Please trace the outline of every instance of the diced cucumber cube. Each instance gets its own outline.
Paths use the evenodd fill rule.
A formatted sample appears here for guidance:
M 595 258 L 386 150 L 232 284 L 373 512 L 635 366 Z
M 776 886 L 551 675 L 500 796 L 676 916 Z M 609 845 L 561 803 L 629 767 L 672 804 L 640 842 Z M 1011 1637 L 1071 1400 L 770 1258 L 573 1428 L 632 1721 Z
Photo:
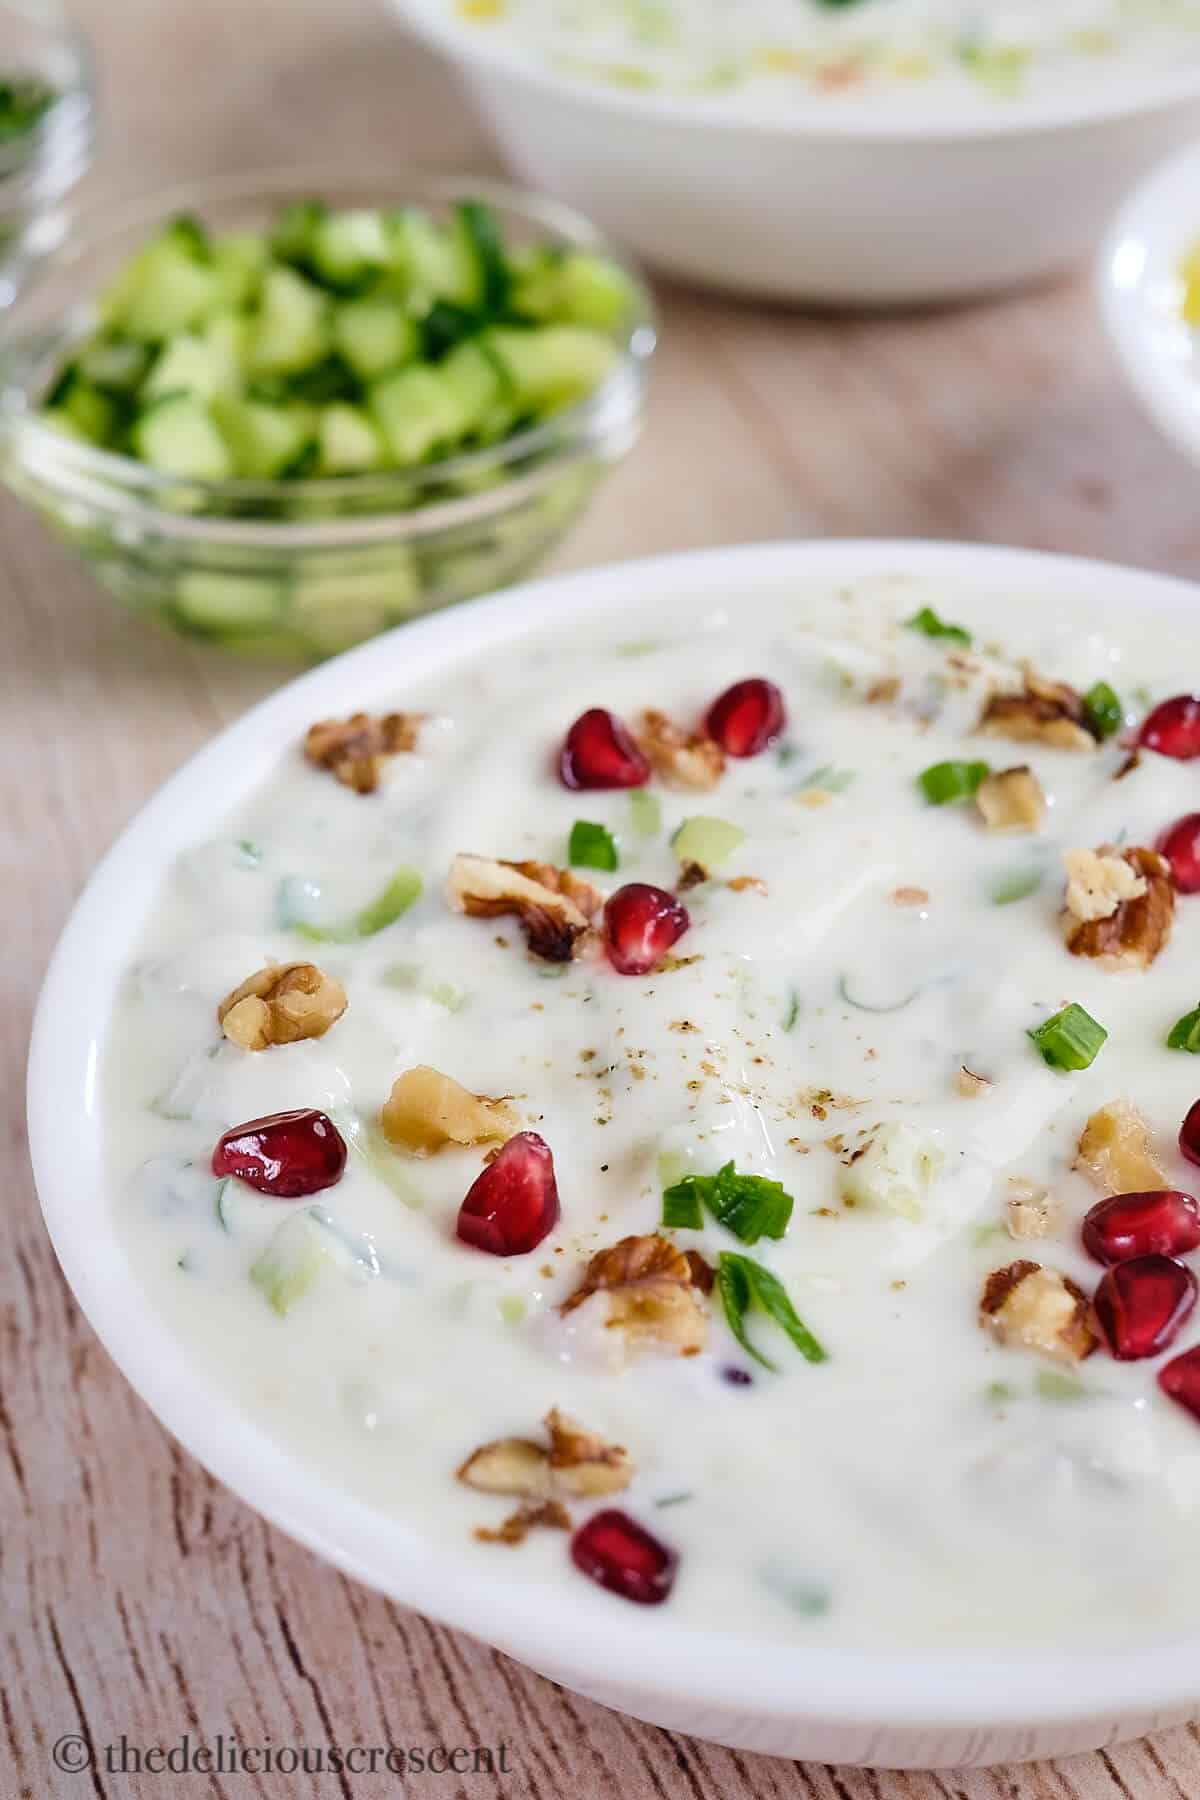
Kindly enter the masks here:
M 333 342 L 345 360 L 365 383 L 414 359 L 420 348 L 420 334 L 415 323 L 394 300 L 381 297 L 346 301 L 337 306 L 333 321 Z
M 77 365 L 80 376 L 98 388 L 119 393 L 131 392 L 143 378 L 147 368 L 148 352 L 143 343 L 99 338 L 81 349 Z
M 157 343 L 194 327 L 221 304 L 220 281 L 213 263 L 201 260 L 180 239 L 179 233 L 170 231 L 151 241 L 129 265 L 99 304 L 104 323 L 130 337 Z
M 439 374 L 459 413 L 459 421 L 456 434 L 459 438 L 482 434 L 486 422 L 496 420 L 502 412 L 511 420 L 511 408 L 503 402 L 507 386 L 497 362 L 474 341 L 468 341 L 454 348 L 440 365 Z
M 204 327 L 203 340 L 213 356 L 218 391 L 232 393 L 240 389 L 242 382 L 242 373 L 247 361 L 251 327 L 251 322 L 245 315 L 231 312 L 221 312 L 214 315 Z
M 405 285 L 414 303 L 425 306 L 440 298 L 462 305 L 471 305 L 477 291 L 478 272 L 473 258 L 466 253 L 460 234 L 446 231 L 425 213 L 412 208 L 388 216 L 387 224 L 392 266 L 403 276 Z
M 224 440 L 206 407 L 191 395 L 165 397 L 139 417 L 133 429 L 133 444 L 136 454 L 152 466 L 181 477 L 217 481 L 230 478 L 234 472 L 233 462 Z
M 497 326 L 484 333 L 482 341 L 498 358 L 510 379 L 520 411 L 552 412 L 575 403 L 598 388 L 617 358 L 615 343 L 599 333 L 579 327 L 553 325 L 530 330 Z
M 613 334 L 629 319 L 634 305 L 633 289 L 625 273 L 609 260 L 584 252 L 575 252 L 558 259 L 553 271 L 544 273 L 541 292 L 528 297 L 519 287 L 514 296 L 515 309 L 555 323 L 571 324 Z M 532 297 L 533 305 L 525 304 Z
M 298 574 L 290 598 L 288 620 L 321 655 L 333 654 L 411 616 L 421 602 L 421 587 L 414 555 L 405 545 L 390 547 L 385 558 L 376 556 L 369 564 Z
M 312 246 L 316 231 L 327 210 L 323 203 L 313 200 L 304 200 L 291 203 L 282 211 L 270 234 L 268 246 L 271 254 L 289 262 L 305 262 L 311 259 Z
M 269 262 L 269 247 L 264 237 L 256 232 L 230 233 L 219 239 L 213 247 L 212 262 L 218 278 L 219 303 L 222 307 L 236 310 L 248 304 L 256 294 Z
M 111 398 L 78 377 L 72 382 L 61 403 L 61 410 L 72 422 L 81 436 L 98 445 L 105 445 L 114 433 L 116 422 L 116 411 Z
M 344 403 L 333 403 L 321 409 L 318 436 L 319 457 L 322 469 L 331 474 L 345 474 L 373 470 L 386 466 L 385 449 L 378 430 L 363 409 Z
M 172 339 L 159 354 L 143 387 L 144 401 L 151 402 L 167 394 L 188 393 L 206 402 L 229 383 L 230 369 L 210 344 L 197 336 L 186 333 Z
M 315 409 L 302 403 L 274 404 L 246 399 L 218 397 L 214 410 L 238 475 L 250 479 L 272 479 L 293 465 L 316 441 L 317 414 Z
M 463 270 L 463 285 L 459 297 L 462 303 L 492 317 L 502 310 L 509 296 L 510 276 L 499 226 L 490 208 L 480 201 L 464 201 L 456 208 L 450 234 L 456 240 Z
M 284 266 L 271 269 L 263 281 L 261 301 L 251 340 L 250 353 L 252 369 L 261 374 L 287 374 L 307 369 L 330 353 L 329 304 L 326 295 L 295 271 Z
M 375 269 L 387 265 L 392 249 L 382 213 L 368 209 L 348 209 L 325 213 L 313 228 L 308 255 L 314 269 L 331 286 L 351 286 Z
M 372 416 L 379 427 L 395 462 L 404 468 L 421 463 L 436 448 L 453 444 L 458 434 L 461 412 L 460 404 L 447 385 L 440 371 L 426 366 L 414 366 L 402 370 L 376 383 L 369 391 L 368 403 Z
M 237 574 L 219 571 L 193 570 L 179 576 L 174 595 L 175 610 L 191 625 L 206 630 L 260 631 L 278 621 L 282 612 L 282 590 L 278 578 L 267 575 Z
M 326 1266 L 333 1261 L 333 1242 L 329 1232 L 307 1210 L 292 1215 L 278 1228 L 250 1269 L 250 1279 L 277 1313 L 284 1316 L 315 1286 Z

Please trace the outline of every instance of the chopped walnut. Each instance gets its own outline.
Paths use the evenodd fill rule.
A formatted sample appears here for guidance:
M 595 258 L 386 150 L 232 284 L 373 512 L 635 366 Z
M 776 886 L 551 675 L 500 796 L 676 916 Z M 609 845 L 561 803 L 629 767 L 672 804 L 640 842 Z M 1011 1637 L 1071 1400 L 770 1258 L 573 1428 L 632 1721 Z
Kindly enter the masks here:
M 963 1064 L 961 1065 L 956 1078 L 957 1091 L 963 1098 L 972 1098 L 979 1097 L 990 1089 L 993 1084 L 989 1079 L 976 1073 Z
M 696 1294 L 708 1290 L 691 1258 L 659 1235 L 629 1236 L 591 1258 L 579 1287 L 560 1308 L 565 1316 L 600 1292 L 607 1299 L 607 1328 L 621 1330 L 629 1349 L 665 1349 L 683 1355 L 694 1355 L 704 1346 L 707 1330 L 707 1315 Z M 707 1272 L 707 1286 L 711 1287 L 711 1271 Z
M 1075 1166 L 1085 1172 L 1096 1187 L 1106 1194 L 1133 1193 L 1159 1190 L 1168 1186 L 1167 1176 L 1153 1154 L 1148 1124 L 1136 1107 L 1122 1100 L 1108 1103 L 1090 1116 L 1080 1137 Z
M 899 696 L 902 682 L 898 676 L 890 675 L 876 679 L 866 690 L 863 698 L 867 704 L 889 704 Z
M 1039 1238 L 1048 1235 L 1055 1228 L 1057 1211 L 1056 1202 L 1048 1190 L 1024 1178 L 1014 1177 L 1009 1179 L 1006 1206 L 1006 1223 L 1010 1235 L 1017 1239 Z
M 663 779 L 692 790 L 709 790 L 719 782 L 725 766 L 724 753 L 716 742 L 703 733 L 688 733 L 660 711 L 648 708 L 642 714 L 639 740 L 644 753 Z
M 512 862 L 459 853 L 451 865 L 446 892 L 451 909 L 475 917 L 516 916 L 531 952 L 546 961 L 569 962 L 576 954 L 603 897 L 586 882 L 551 865 L 534 861 Z
M 892 891 L 889 897 L 892 904 L 902 908 L 919 907 L 927 904 L 930 900 L 930 894 L 925 888 L 917 886 L 902 886 Z
M 300 962 L 288 964 L 267 964 L 226 996 L 217 1008 L 217 1018 L 226 1037 L 250 1052 L 323 1036 L 347 1009 L 347 998 L 343 987 L 312 963 Z
M 1026 764 L 986 775 L 976 792 L 975 801 L 989 831 L 1037 831 L 1041 825 L 1046 805 L 1045 797 L 1037 777 Z
M 330 770 L 337 780 L 360 794 L 371 793 L 377 788 L 384 758 L 416 749 L 423 714 L 392 713 L 378 718 L 359 711 L 345 721 L 329 720 L 319 722 L 310 727 L 304 740 L 304 756 L 314 765 Z
M 1094 749 L 1098 740 L 1086 727 L 1084 704 L 1080 695 L 1067 684 L 1046 680 L 1026 665 L 1023 670 L 1024 686 L 1019 692 L 993 693 L 987 701 L 978 726 L 981 732 L 1023 742 L 1036 741 L 1055 747 L 1074 750 Z
M 569 1530 L 571 1525 L 570 1515 L 560 1501 L 550 1499 L 534 1503 L 525 1503 L 506 1518 L 498 1528 L 476 1527 L 474 1533 L 475 1539 L 487 1543 L 499 1543 L 514 1547 L 523 1543 L 531 1530 L 537 1528 Z
M 1078 851 L 1068 852 L 1067 947 L 1073 954 L 1101 960 L 1111 967 L 1147 968 L 1168 940 L 1174 918 L 1175 890 L 1168 862 L 1155 851 L 1136 847 L 1117 854 L 1106 846 L 1096 853 Z
M 726 884 L 731 891 L 738 892 L 753 892 L 764 896 L 768 894 L 768 888 L 766 882 L 759 877 L 748 875 L 742 875 L 729 880 Z
M 1013 1343 L 1061 1360 L 1080 1361 L 1091 1353 L 1099 1342 L 1091 1324 L 1089 1303 L 1083 1291 L 1070 1279 L 1035 1262 L 1021 1259 L 987 1276 L 980 1301 L 980 1324 L 991 1329 L 1002 1343 Z
M 506 1099 L 476 1095 L 451 1078 L 428 1066 L 420 1065 L 404 1071 L 394 1082 L 379 1117 L 387 1142 L 416 1156 L 432 1156 L 450 1144 L 468 1146 L 506 1140 L 518 1130 L 518 1121 Z
M 466 1485 L 480 1491 L 532 1500 L 604 1497 L 627 1488 L 636 1470 L 624 1447 L 611 1445 L 554 1407 L 544 1421 L 550 1441 L 548 1447 L 526 1438 L 505 1438 L 481 1446 L 460 1466 L 456 1477 Z

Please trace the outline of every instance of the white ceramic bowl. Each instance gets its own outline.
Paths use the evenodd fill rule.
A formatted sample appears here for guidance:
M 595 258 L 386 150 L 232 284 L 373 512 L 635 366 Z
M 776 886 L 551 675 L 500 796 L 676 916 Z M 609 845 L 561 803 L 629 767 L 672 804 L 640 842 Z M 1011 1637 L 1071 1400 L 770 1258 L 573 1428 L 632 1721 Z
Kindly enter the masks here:
M 562 1589 L 524 1580 L 515 1561 L 500 1557 L 485 1579 L 467 1553 L 428 1543 L 401 1522 L 347 1496 L 336 1481 L 273 1442 L 187 1355 L 126 1261 L 108 1205 L 96 1074 L 99 1045 L 141 925 L 175 856 L 216 829 L 229 810 L 263 781 L 313 718 L 395 697 L 404 680 L 424 681 L 468 654 L 511 643 L 568 609 L 586 631 L 589 619 L 628 608 L 638 593 L 690 596 L 701 609 L 761 583 L 911 571 L 951 588 L 956 580 L 1098 601 L 1114 595 L 1149 621 L 1198 604 L 1193 586 L 1110 566 L 1022 552 L 940 545 L 824 542 L 742 548 L 661 559 L 531 584 L 384 635 L 287 686 L 220 735 L 159 792 L 109 852 L 77 904 L 48 971 L 35 1022 L 29 1077 L 29 1136 L 43 1211 L 64 1271 L 96 1332 L 129 1381 L 185 1447 L 252 1507 L 355 1578 L 488 1642 L 577 1691 L 657 1724 L 758 1751 L 879 1767 L 979 1764 L 1078 1751 L 1183 1720 L 1200 1711 L 1200 1624 L 1195 1641 L 1105 1656 L 1089 1653 L 1084 1619 L 1077 1652 L 879 1654 L 782 1645 L 684 1629 L 661 1614 L 612 1602 L 611 1615 L 581 1635 Z
M 1096 266 L 1097 297 L 1109 340 L 1135 393 L 1165 435 L 1194 462 L 1200 464 L 1200 332 L 1184 323 L 1179 310 L 1183 289 L 1179 262 L 1200 240 L 1200 144 L 1193 144 L 1166 161 L 1127 199 L 1106 236 Z
M 1200 130 L 1200 71 L 1194 67 L 1133 87 L 1114 82 L 1052 104 L 981 103 L 969 120 L 939 120 L 933 107 L 902 120 L 865 112 L 853 122 L 820 117 L 816 106 L 790 118 L 734 116 L 720 102 L 700 95 L 679 98 L 588 83 L 540 67 L 493 35 L 454 24 L 444 0 L 390 0 L 410 30 L 453 62 L 520 177 L 580 207 L 656 269 L 710 286 L 784 300 L 865 305 L 940 301 L 997 291 L 1051 275 L 1090 253 L 1121 197 L 1161 156 Z

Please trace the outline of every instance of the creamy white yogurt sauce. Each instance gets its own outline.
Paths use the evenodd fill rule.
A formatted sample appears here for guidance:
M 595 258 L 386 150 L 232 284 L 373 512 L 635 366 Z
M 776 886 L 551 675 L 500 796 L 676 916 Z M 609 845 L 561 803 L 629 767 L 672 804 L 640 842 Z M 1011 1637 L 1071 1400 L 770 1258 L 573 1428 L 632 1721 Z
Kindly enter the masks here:
M 1196 767 L 1151 754 L 1120 781 L 1117 745 L 1077 753 L 974 735 L 982 701 L 1020 657 L 1081 689 L 1106 678 L 1134 717 L 1200 667 L 1200 622 L 1176 613 L 1168 626 L 1068 600 L 875 577 L 841 586 L 772 584 L 699 615 L 686 594 L 637 594 L 620 618 L 559 627 L 387 700 L 428 714 L 416 752 L 392 757 L 379 792 L 360 797 L 281 742 L 276 774 L 173 870 L 145 931 L 102 1054 L 102 1088 L 119 1232 L 145 1287 L 220 1391 L 334 1483 L 486 1566 L 506 1557 L 576 1608 L 623 1606 L 572 1569 L 563 1532 L 537 1531 L 518 1549 L 474 1542 L 511 1504 L 461 1486 L 454 1471 L 478 1444 L 511 1434 L 533 1438 L 553 1405 L 630 1451 L 637 1475 L 615 1503 L 680 1554 L 667 1612 L 681 1621 L 828 1645 L 1122 1645 L 1194 1630 L 1200 1602 L 1200 1425 L 1157 1391 L 1154 1362 L 1118 1363 L 1103 1349 L 1069 1370 L 997 1339 L 977 1322 L 980 1286 L 991 1270 L 1028 1255 L 1094 1289 L 1101 1270 L 1079 1248 L 1079 1222 L 1099 1193 L 1072 1165 L 1086 1116 L 1115 1098 L 1141 1107 L 1171 1182 L 1190 1186 L 1175 1134 L 1200 1085 L 1200 1063 L 1164 1047 L 1167 1028 L 1199 999 L 1200 899 L 1180 899 L 1171 941 L 1147 971 L 1120 973 L 1066 952 L 1060 924 L 1063 851 L 1108 842 L 1145 844 L 1196 803 Z M 664 1155 L 707 1173 L 725 1162 L 780 1180 L 796 1202 L 785 1239 L 747 1251 L 776 1274 L 829 1358 L 809 1365 L 760 1312 L 749 1334 L 779 1367 L 771 1374 L 739 1350 L 714 1302 L 703 1354 L 621 1356 L 620 1336 L 557 1313 L 593 1252 L 659 1224 Z M 222 1131 L 279 1108 L 322 1107 L 361 1145 L 400 1071 L 427 1063 L 479 1093 L 505 1096 L 553 1149 L 562 1222 L 531 1255 L 495 1259 L 457 1242 L 454 1219 L 485 1151 L 451 1148 L 426 1160 L 353 1144 L 343 1180 L 311 1201 L 267 1199 L 232 1181 L 218 1216 L 209 1159 Z M 685 895 L 692 922 L 667 970 L 621 977 L 593 945 L 565 968 L 529 956 L 514 918 L 472 919 L 449 910 L 442 887 L 457 852 L 562 863 L 574 819 L 603 821 L 620 842 L 621 870 L 588 876 L 607 893 L 629 879 L 674 886 L 673 830 L 699 812 L 737 823 L 746 839 L 712 880 Z M 662 828 L 639 833 L 627 792 L 567 792 L 554 771 L 564 731 L 585 708 L 604 705 L 632 723 L 649 706 L 692 725 L 731 680 L 766 672 L 781 686 L 790 716 L 784 740 L 697 795 L 655 783 Z M 348 1009 L 323 1038 L 251 1053 L 220 1037 L 217 1003 L 264 962 L 306 957 L 344 984 Z M 972 805 L 926 805 L 914 778 L 942 758 L 1031 764 L 1050 803 L 1037 836 L 989 834 Z M 942 1165 L 913 1208 L 844 1203 L 845 1145 L 901 1120 Z M 321 1206 L 340 1248 L 285 1317 L 274 1312 L 248 1273 L 284 1217 Z M 361 942 L 312 945 L 280 921 L 347 919 L 404 863 L 422 871 L 425 893 L 400 920 Z M 1074 1000 L 1111 1034 L 1090 1069 L 1065 1075 L 1044 1066 L 1026 1032 Z M 1052 1238 L 1016 1244 L 1004 1228 L 1008 1176 L 1047 1184 L 1063 1209 Z M 973 632 L 978 654 L 905 628 L 923 604 Z M 711 1221 L 675 1238 L 713 1260 L 743 1247 Z M 1038 872 L 1041 884 L 1019 902 L 994 904 L 995 884 Z M 964 1062 L 993 1083 L 975 1099 L 958 1092 Z M 900 691 L 881 703 L 866 694 L 894 676 Z
M 1095 93 L 1097 86 L 1133 86 L 1174 72 L 1200 55 L 1200 9 L 1193 0 L 934 0 L 853 0 L 847 4 L 822 4 L 822 0 L 433 0 L 474 35 L 485 34 L 562 73 L 630 90 L 709 95 L 739 113 L 788 113 L 812 95 L 830 112 L 893 104 L 899 113 L 973 114 L 1001 103 Z

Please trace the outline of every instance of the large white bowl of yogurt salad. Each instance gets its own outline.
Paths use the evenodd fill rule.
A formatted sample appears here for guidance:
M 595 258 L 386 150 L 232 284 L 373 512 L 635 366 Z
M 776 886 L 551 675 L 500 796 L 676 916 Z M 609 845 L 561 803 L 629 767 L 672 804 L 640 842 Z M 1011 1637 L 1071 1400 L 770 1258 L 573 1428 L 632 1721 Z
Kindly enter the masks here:
M 392 0 L 408 27 L 453 62 L 520 175 L 580 205 L 656 267 L 674 276 L 779 299 L 874 304 L 939 300 L 1001 289 L 1064 269 L 1091 248 L 1121 196 L 1158 156 L 1200 129 L 1200 21 L 1190 0 L 771 0 Z
M 662 1724 L 768 1752 L 874 1765 L 984 1762 L 1078 1750 L 1189 1716 L 1200 1704 L 1200 1354 L 1195 1297 L 1200 887 L 1197 589 L 1148 574 L 1020 552 L 926 545 L 821 543 L 680 556 L 542 582 L 375 641 L 285 688 L 224 733 L 165 786 L 109 853 L 77 905 L 45 979 L 30 1059 L 30 1139 L 43 1210 L 66 1274 L 103 1343 L 168 1429 L 250 1505 L 356 1578 L 498 1646 L 575 1689 Z

